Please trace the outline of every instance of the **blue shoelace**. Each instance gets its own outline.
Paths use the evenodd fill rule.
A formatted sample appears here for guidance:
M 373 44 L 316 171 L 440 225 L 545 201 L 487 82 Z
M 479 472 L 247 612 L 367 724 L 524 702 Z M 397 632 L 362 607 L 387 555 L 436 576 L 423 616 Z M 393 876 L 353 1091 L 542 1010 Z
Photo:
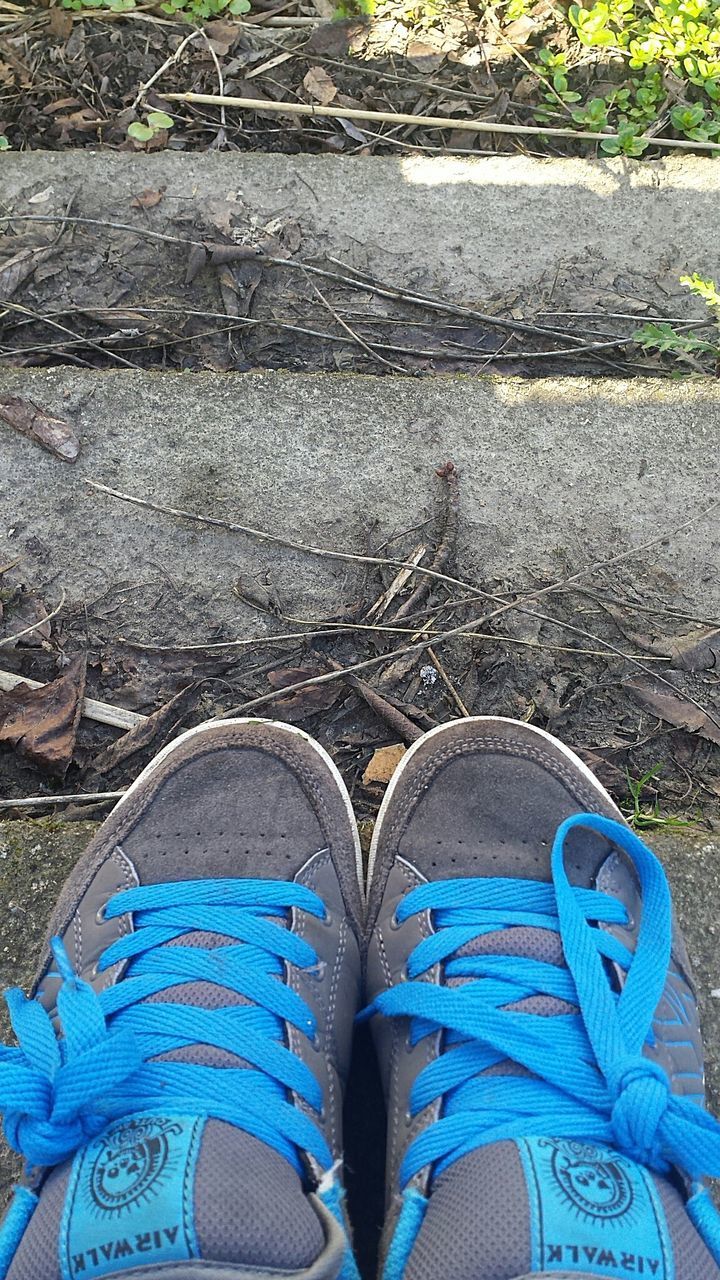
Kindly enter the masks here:
M 597 815 L 580 814 L 559 826 L 552 852 L 552 884 L 513 879 L 458 879 L 425 884 L 409 892 L 396 909 L 397 922 L 430 911 L 434 931 L 410 952 L 406 980 L 378 996 L 366 1013 L 410 1019 L 410 1042 L 440 1033 L 444 1051 L 420 1072 L 411 1091 L 409 1109 L 413 1116 L 431 1104 L 440 1104 L 440 1116 L 409 1145 L 399 1176 L 403 1187 L 427 1165 L 437 1173 L 475 1149 L 498 1141 L 535 1135 L 583 1139 L 610 1145 L 659 1173 L 675 1166 L 694 1179 L 720 1175 L 720 1124 L 692 1100 L 674 1095 L 665 1072 L 642 1052 L 654 1043 L 653 1020 L 664 990 L 671 959 L 672 916 L 669 890 L 661 864 L 626 826 Z M 643 911 L 634 955 L 599 924 L 627 923 L 624 905 L 601 892 L 571 886 L 564 866 L 564 846 L 569 832 L 578 827 L 591 828 L 624 852 L 634 864 L 642 889 Z M 476 938 L 517 926 L 529 926 L 559 934 L 567 967 L 515 956 L 456 954 Z M 571 1005 L 577 1012 L 546 1016 L 505 1008 L 511 1004 L 541 994 Z M 702 1217 L 704 1234 L 717 1233 L 709 1202 L 696 1184 L 698 1217 Z M 420 978 L 441 964 L 446 978 L 465 980 L 454 988 Z M 619 993 L 608 978 L 608 962 L 621 966 L 626 978 Z M 508 1074 L 499 1065 L 509 1061 L 525 1066 L 531 1075 Z
M 121 961 L 127 964 L 122 979 L 99 995 L 75 974 L 59 940 L 52 945 L 61 984 L 56 1002 L 62 1035 L 58 1040 L 51 1020 L 40 1003 L 12 989 L 6 997 L 19 1048 L 0 1047 L 0 1108 L 8 1141 L 33 1166 L 57 1165 L 98 1134 L 112 1120 L 135 1111 L 182 1112 L 225 1120 L 279 1151 L 300 1172 L 299 1151 L 309 1151 L 325 1170 L 333 1164 L 330 1150 L 313 1119 L 287 1099 L 292 1090 L 320 1116 L 323 1092 L 311 1071 L 283 1042 L 286 1023 L 312 1040 L 316 1033 L 315 1017 L 305 1002 L 283 981 L 284 963 L 308 969 L 319 963 L 313 947 L 281 925 L 295 907 L 321 919 L 327 915 L 322 899 L 302 885 L 272 881 L 231 879 L 183 882 L 130 889 L 114 896 L 104 911 L 109 919 L 132 911 L 135 930 L 106 948 L 97 967 L 101 971 Z M 246 998 L 247 1002 L 211 1010 L 163 1000 L 147 1001 L 187 982 L 210 982 Z M 157 1057 L 199 1043 L 239 1056 L 248 1067 L 213 1067 Z M 181 944 L 184 934 L 207 931 L 234 940 L 211 949 Z

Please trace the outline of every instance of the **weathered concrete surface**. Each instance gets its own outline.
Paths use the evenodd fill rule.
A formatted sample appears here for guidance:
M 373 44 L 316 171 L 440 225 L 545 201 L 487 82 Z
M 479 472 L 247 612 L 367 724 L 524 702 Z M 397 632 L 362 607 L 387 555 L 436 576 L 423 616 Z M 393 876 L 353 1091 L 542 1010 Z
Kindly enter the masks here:
M 65 876 L 95 830 L 94 822 L 8 821 L 0 824 L 0 899 L 5 907 L 0 945 L 0 989 L 15 983 L 26 986 L 33 973 L 49 915 Z M 720 844 L 696 832 L 683 832 L 679 834 L 659 834 L 652 843 L 666 865 L 682 927 L 686 935 L 700 994 L 708 1064 L 708 1081 L 715 1110 L 720 1104 L 720 999 L 710 996 L 720 985 Z M 16 1166 L 3 1149 L 0 1159 L 0 1203 L 9 1180 L 15 1176 Z
M 372 378 L 274 373 L 220 376 L 65 370 L 0 371 L 0 393 L 27 395 L 54 413 L 70 415 L 80 430 L 83 451 L 76 466 L 62 464 L 0 422 L 0 564 L 21 553 L 25 580 L 45 588 L 50 599 L 64 585 L 71 601 L 90 603 L 109 588 L 126 585 L 111 602 L 117 633 L 155 639 L 207 638 L 210 624 L 239 622 L 256 632 L 262 616 L 239 604 L 231 588 L 240 576 L 270 575 L 292 615 L 314 617 L 317 610 L 351 598 L 357 570 L 119 503 L 88 488 L 85 476 L 171 506 L 217 515 L 315 544 L 363 552 L 433 513 L 438 488 L 433 468 L 450 456 L 463 472 L 459 561 L 465 576 L 517 575 L 525 565 L 580 568 L 671 529 L 716 498 L 720 384 L 713 382 L 538 380 Z M 720 610 L 719 527 L 715 516 L 635 560 L 635 573 L 659 567 L 670 572 L 689 606 L 710 616 Z M 171 617 L 154 608 L 154 583 L 175 587 Z
M 615 299 L 642 299 L 664 309 L 672 296 L 683 299 L 681 315 L 703 310 L 679 286 L 679 276 L 688 270 L 715 277 L 720 273 L 720 245 L 717 235 L 720 171 L 704 158 L 673 156 L 661 161 L 538 159 L 504 156 L 473 159 L 408 157 L 373 159 L 308 156 L 155 153 L 151 156 L 66 151 L 61 153 L 9 153 L 3 157 L 3 213 L 60 213 L 74 194 L 73 213 L 183 234 L 222 222 L 223 213 L 241 214 L 237 237 L 251 242 L 273 218 L 298 220 L 302 234 L 301 257 L 332 254 L 350 264 L 401 284 L 442 290 L 446 297 L 469 303 L 499 294 L 533 310 L 540 299 L 561 310 L 594 303 L 605 292 Z M 162 204 L 150 211 L 131 208 L 131 199 L 145 188 L 166 187 Z M 40 205 L 27 201 L 52 189 Z

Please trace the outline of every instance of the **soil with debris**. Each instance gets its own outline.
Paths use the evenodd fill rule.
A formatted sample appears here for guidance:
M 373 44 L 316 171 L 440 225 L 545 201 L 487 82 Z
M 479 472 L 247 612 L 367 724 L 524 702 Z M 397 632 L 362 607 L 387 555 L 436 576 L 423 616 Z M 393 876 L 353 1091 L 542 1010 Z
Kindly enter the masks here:
M 682 587 L 648 557 L 639 577 L 624 563 L 594 573 L 591 583 L 569 583 L 542 594 L 548 583 L 529 574 L 525 583 L 462 583 L 462 566 L 454 563 L 455 534 L 463 503 L 457 472 L 449 463 L 437 473 L 442 501 L 433 526 L 411 531 L 376 551 L 383 564 L 359 568 L 334 614 L 296 639 L 278 644 L 261 637 L 243 649 L 193 647 L 193 652 L 140 646 L 117 639 L 122 616 L 122 584 L 114 584 L 102 598 L 49 615 L 45 603 L 25 587 L 21 565 L 0 566 L 0 666 L 10 672 L 41 682 L 38 691 L 22 685 L 0 694 L 0 738 L 5 811 L 16 814 L 12 798 L 60 795 L 122 791 L 160 747 L 183 729 L 210 717 L 251 710 L 303 726 L 331 752 L 345 776 L 362 827 L 367 833 L 389 777 L 404 748 L 428 728 L 462 715 L 493 714 L 515 717 L 546 728 L 575 747 L 642 831 L 694 822 L 714 831 L 720 788 L 720 626 L 682 609 Z M 300 629 L 268 588 L 242 589 L 244 600 L 273 619 L 277 635 Z M 82 696 L 134 713 L 134 726 L 124 732 L 79 715 Z M 489 615 L 479 636 L 442 634 L 477 622 L 481 614 Z M 105 812 L 76 803 L 60 810 L 66 819 Z M 405 572 L 396 561 L 421 564 L 440 577 Z M 213 628 L 217 643 L 228 635 L 220 622 Z
M 171 134 L 163 131 L 143 147 L 187 150 L 223 146 L 244 150 L 396 154 L 401 150 L 516 150 L 519 144 L 496 135 L 469 135 L 462 128 L 469 115 L 517 124 L 527 122 L 533 110 L 524 90 L 515 99 L 504 85 L 502 40 L 495 35 L 499 67 L 490 69 L 487 22 L 464 0 L 432 21 L 413 20 L 409 6 L 381 2 L 372 24 L 359 20 L 323 23 L 314 4 L 261 6 L 255 1 L 252 22 L 211 21 L 205 25 L 206 38 L 195 38 L 154 84 L 147 102 L 170 112 L 176 122 Z M 19 18 L 16 6 L 0 7 L 0 127 L 15 148 L 105 147 L 135 149 L 138 145 L 126 136 L 128 125 L 141 117 L 135 101 L 139 91 L 174 54 L 188 33 L 188 24 L 150 13 L 80 15 L 60 8 L 34 10 Z M 217 93 L 221 82 L 225 93 L 236 96 L 452 117 L 458 124 L 444 136 L 415 126 L 389 131 L 387 126 L 357 126 L 348 120 L 300 119 L 259 110 L 244 117 L 229 110 L 224 124 L 217 109 L 164 103 L 162 92 Z M 294 10 L 308 26 L 267 27 L 263 19 L 277 11 L 292 22 Z
M 241 150 L 359 154 L 520 152 L 539 155 L 593 155 L 597 144 L 542 135 L 529 137 L 469 131 L 468 118 L 508 125 L 532 125 L 541 103 L 551 126 L 575 128 L 569 108 L 551 92 L 532 68 L 539 47 L 566 54 L 571 32 L 557 24 L 553 0 L 538 0 L 519 19 L 479 0 L 440 0 L 439 4 L 378 0 L 372 20 L 327 21 L 337 9 L 334 0 L 254 0 L 251 13 L 243 23 L 214 20 L 179 50 L 189 33 L 187 21 L 171 21 L 156 8 L 127 13 L 75 12 L 55 6 L 19 12 L 16 3 L 0 2 L 0 131 L 15 149 L 58 149 L 68 147 L 191 150 L 224 147 Z M 166 102 L 161 95 L 187 91 L 352 109 L 441 116 L 453 122 L 447 129 L 335 119 L 305 118 L 264 110 L 248 111 Z M 624 69 L 600 61 L 578 44 L 572 55 L 590 96 L 612 88 L 613 75 L 620 81 Z M 143 118 L 139 94 L 152 81 L 145 103 L 169 113 L 175 122 L 171 133 L 161 128 L 148 142 L 134 142 L 127 134 L 128 126 Z

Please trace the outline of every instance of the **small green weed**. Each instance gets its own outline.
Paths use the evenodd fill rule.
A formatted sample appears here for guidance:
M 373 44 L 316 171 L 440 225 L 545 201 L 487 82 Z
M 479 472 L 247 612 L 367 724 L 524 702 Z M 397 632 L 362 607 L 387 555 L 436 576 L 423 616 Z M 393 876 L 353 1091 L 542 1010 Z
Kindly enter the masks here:
M 160 7 L 163 12 L 173 16 L 185 16 L 191 20 L 202 21 L 229 14 L 236 16 L 241 16 L 251 11 L 251 0 L 163 0 Z
M 152 140 L 161 131 L 168 131 L 174 127 L 174 123 L 171 117 L 162 111 L 152 111 L 147 114 L 145 122 L 137 121 L 131 123 L 127 129 L 127 135 L 133 140 L 140 143 L 146 143 Z
M 640 138 L 660 120 L 663 132 L 697 142 L 720 141 L 720 0 L 607 0 L 597 0 L 592 5 L 571 4 L 565 17 L 555 13 L 552 27 L 543 31 L 544 46 L 538 50 L 533 68 L 542 83 L 541 100 L 535 112 L 538 123 L 557 122 L 559 102 L 569 108 L 576 126 L 585 130 L 616 135 L 600 142 L 600 150 L 607 155 L 641 156 L 651 144 Z M 503 19 L 507 22 L 534 11 L 524 0 L 506 0 Z M 588 90 L 588 67 L 594 67 L 602 92 Z
M 0 151 L 5 151 L 10 149 L 10 143 L 8 139 L 5 135 L 0 135 Z
M 334 15 L 335 20 L 340 20 L 357 17 L 372 16 L 375 10 L 375 0 L 340 0 L 335 10 Z
M 647 323 L 633 334 L 633 340 L 639 343 L 645 350 L 655 350 L 661 353 L 673 353 L 680 357 L 706 354 L 711 356 L 716 362 L 720 362 L 720 293 L 714 281 L 694 274 L 680 277 L 680 283 L 689 288 L 695 295 L 703 300 L 712 314 L 717 336 L 714 340 L 709 341 L 695 337 L 692 333 L 681 332 L 669 322 L 655 323 Z
M 622 807 L 625 815 L 633 828 L 639 832 L 659 829 L 680 829 L 694 824 L 676 815 L 664 815 L 660 813 L 658 796 L 651 785 L 661 772 L 662 764 L 660 763 L 647 770 L 640 778 L 633 778 L 626 769 L 626 776 L 630 802 Z M 644 792 L 651 792 L 654 797 L 646 796 Z

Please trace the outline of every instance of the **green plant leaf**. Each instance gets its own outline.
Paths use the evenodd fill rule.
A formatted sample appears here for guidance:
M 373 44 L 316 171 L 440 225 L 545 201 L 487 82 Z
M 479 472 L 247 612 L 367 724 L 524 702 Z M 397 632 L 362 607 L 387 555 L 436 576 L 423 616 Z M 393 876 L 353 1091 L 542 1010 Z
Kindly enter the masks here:
M 168 130 L 174 127 L 174 122 L 172 118 L 164 112 L 158 111 L 153 111 L 148 114 L 147 120 L 149 125 L 153 131 L 163 129 Z
M 720 307 L 720 293 L 714 280 L 701 277 L 697 272 L 690 275 L 680 276 L 680 283 L 704 301 L 708 307 L 715 309 Z
M 0 151 L 5 151 L 10 149 L 10 144 L 8 138 L 4 135 L 0 135 Z
M 130 124 L 127 129 L 127 135 L 134 140 L 140 142 L 146 142 L 152 139 L 155 134 L 155 130 L 147 125 L 139 121 L 135 121 Z

